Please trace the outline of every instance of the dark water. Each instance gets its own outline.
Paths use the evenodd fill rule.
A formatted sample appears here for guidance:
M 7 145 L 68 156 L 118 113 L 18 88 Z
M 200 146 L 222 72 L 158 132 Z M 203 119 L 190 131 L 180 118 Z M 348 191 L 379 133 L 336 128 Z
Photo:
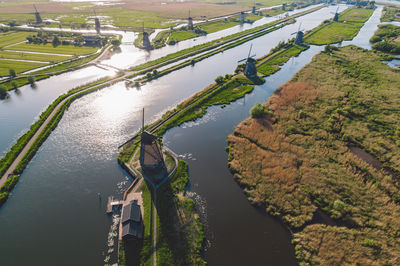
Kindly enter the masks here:
M 233 72 L 237 60 L 246 55 L 249 44 L 245 44 L 178 71 L 147 84 L 139 90 L 126 88 L 120 83 L 86 96 L 74 102 L 56 128 L 29 165 L 8 201 L 0 210 L 0 237 L 0 255 L 2 265 L 101 265 L 111 257 L 112 262 L 116 261 L 113 242 L 107 243 L 112 218 L 105 215 L 105 202 L 97 199 L 98 192 L 106 199 L 108 195 L 120 195 L 129 182 L 126 174 L 117 164 L 118 145 L 126 140 L 139 128 L 140 110 L 146 108 L 146 122 L 156 119 L 167 109 L 210 84 L 217 75 Z M 223 109 L 216 107 L 210 108 L 206 116 L 197 122 L 187 123 L 181 127 L 171 130 L 165 137 L 168 146 L 181 154 L 191 153 L 196 160 L 189 160 L 192 188 L 206 207 L 207 223 L 207 234 L 211 245 L 206 254 L 211 265 L 288 264 L 295 263 L 288 233 L 282 225 L 250 206 L 242 192 L 226 169 L 226 155 L 224 151 L 227 136 L 241 120 L 248 116 L 248 110 L 257 101 L 264 102 L 271 93 L 310 60 L 322 47 L 313 47 L 296 58 L 290 60 L 281 71 L 268 78 L 265 85 L 257 86 L 254 92 Z M 258 56 L 265 54 L 280 41 L 298 28 L 298 23 L 252 41 Z M 316 26 L 337 8 L 330 7 L 300 18 L 297 23 L 301 21 L 304 28 L 309 29 Z

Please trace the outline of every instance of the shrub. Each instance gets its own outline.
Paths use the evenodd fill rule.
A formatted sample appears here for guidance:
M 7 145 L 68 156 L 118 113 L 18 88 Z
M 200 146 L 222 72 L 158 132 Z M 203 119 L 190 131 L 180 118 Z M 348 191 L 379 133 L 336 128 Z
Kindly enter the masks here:
M 113 46 L 120 46 L 121 42 L 118 40 L 112 40 L 111 43 Z
M 14 69 L 9 69 L 9 74 L 11 78 L 12 78 L 16 77 L 16 73 Z
M 0 99 L 2 99 L 6 98 L 6 97 L 8 94 L 7 90 L 4 86 L 0 86 Z
M 218 84 L 224 83 L 223 82 L 224 78 L 221 76 L 217 76 L 219 77 L 215 78 L 215 82 Z
M 32 76 L 28 76 L 27 79 L 30 85 L 33 86 L 35 84 L 35 80 Z
M 334 203 L 333 208 L 336 210 L 340 211 L 344 209 L 345 205 L 345 203 L 343 201 L 339 200 L 335 200 Z
M 254 118 L 260 118 L 267 114 L 269 114 L 271 113 L 265 106 L 260 103 L 257 103 L 251 108 L 250 113 L 251 117 Z

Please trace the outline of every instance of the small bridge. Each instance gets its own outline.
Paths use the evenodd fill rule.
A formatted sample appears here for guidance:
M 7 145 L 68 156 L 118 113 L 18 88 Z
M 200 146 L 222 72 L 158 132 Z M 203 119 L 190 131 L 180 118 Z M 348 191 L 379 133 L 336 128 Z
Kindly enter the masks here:
M 106 213 L 109 214 L 113 212 L 113 208 L 116 206 L 120 206 L 122 205 L 124 201 L 120 200 L 115 200 L 113 196 L 109 196 L 108 198 L 107 207 Z

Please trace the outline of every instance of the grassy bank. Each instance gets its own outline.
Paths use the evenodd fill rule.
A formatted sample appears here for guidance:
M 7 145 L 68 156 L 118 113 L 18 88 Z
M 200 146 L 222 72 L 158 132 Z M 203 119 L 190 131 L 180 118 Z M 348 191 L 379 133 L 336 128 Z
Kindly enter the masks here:
M 394 6 L 385 6 L 383 10 L 382 16 L 381 19 L 382 23 L 383 22 L 400 21 L 400 10 L 398 7 Z
M 381 62 L 387 56 L 352 46 L 347 46 L 329 53 L 322 53 L 313 58 L 312 62 L 301 70 L 287 83 L 283 85 L 271 96 L 266 105 L 270 112 L 260 118 L 248 118 L 240 124 L 229 138 L 229 167 L 250 201 L 254 204 L 264 208 L 268 213 L 280 217 L 294 231 L 293 240 L 297 258 L 301 265 L 326 265 L 358 263 L 362 265 L 397 265 L 400 259 L 400 185 L 399 180 L 400 128 L 400 92 L 398 88 L 400 73 Z
M 287 47 L 284 47 L 277 52 L 273 54 L 264 61 L 266 62 L 260 62 L 258 66 L 258 72 L 263 74 L 264 76 L 268 76 L 278 71 L 283 64 L 287 62 L 290 58 L 298 56 L 302 51 L 306 50 L 310 47 L 308 46 L 304 46 L 288 44 Z
M 311 44 L 320 45 L 336 43 L 340 42 L 344 40 L 351 40 L 356 36 L 360 29 L 373 13 L 374 9 L 356 8 L 349 8 L 339 14 L 338 22 L 332 21 L 327 21 L 323 22 L 320 26 L 312 30 L 310 34 L 305 38 L 305 42 Z
M 382 24 L 378 26 L 378 30 L 375 33 L 373 37 L 371 37 L 370 42 L 373 43 L 373 49 L 375 49 L 383 52 L 395 54 L 400 54 L 400 38 L 399 40 L 400 32 L 400 27 L 398 26 L 387 24 Z
M 185 196 L 185 189 L 189 182 L 188 173 L 188 168 L 186 162 L 180 160 L 176 171 L 165 184 L 158 189 L 157 194 L 157 212 L 158 216 L 157 229 L 157 265 L 204 265 L 206 264 L 201 257 L 201 252 L 204 239 L 203 227 L 199 217 L 196 212 L 193 200 Z

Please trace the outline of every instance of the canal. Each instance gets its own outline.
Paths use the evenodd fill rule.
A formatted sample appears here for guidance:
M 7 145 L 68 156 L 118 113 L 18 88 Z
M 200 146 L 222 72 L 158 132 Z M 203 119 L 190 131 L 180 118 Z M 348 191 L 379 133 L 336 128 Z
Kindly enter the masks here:
M 0 243 L 0 255 L 3 265 L 101 265 L 109 255 L 112 262 L 116 261 L 114 243 L 107 241 L 113 218 L 105 215 L 105 200 L 108 195 L 119 196 L 131 181 L 117 163 L 118 146 L 130 137 L 140 126 L 140 109 L 146 108 L 146 123 L 160 117 L 165 111 L 211 83 L 216 76 L 233 72 L 239 59 L 245 57 L 249 48 L 249 42 L 227 51 L 148 83 L 140 89 L 127 89 L 122 82 L 81 98 L 72 104 L 57 127 L 43 145 L 26 170 L 7 203 L 0 210 L 0 235 L 7 240 Z M 296 263 L 288 232 L 279 222 L 251 206 L 227 169 L 226 138 L 238 123 L 248 116 L 250 108 L 257 102 L 264 102 L 277 87 L 291 78 L 293 74 L 311 60 L 312 56 L 321 51 L 323 47 L 314 46 L 297 57 L 288 61 L 279 72 L 269 77 L 264 85 L 256 87 L 252 93 L 222 109 L 218 107 L 211 107 L 203 118 L 170 130 L 165 137 L 165 145 L 187 158 L 189 163 L 192 195 L 204 210 L 206 221 L 206 231 L 209 244 L 206 255 L 210 265 L 276 264 L 283 265 L 292 265 Z M 326 19 L 332 17 L 336 7 L 331 6 L 299 18 L 296 23 L 251 41 L 258 57 L 264 55 L 280 41 L 293 37 L 291 33 L 295 32 L 301 23 L 306 30 L 312 29 Z M 378 24 L 382 8 L 378 8 L 362 30 L 367 40 L 372 36 L 374 25 Z M 357 36 L 352 43 L 362 46 L 368 44 Z M 103 200 L 97 199 L 97 193 L 103 194 Z

